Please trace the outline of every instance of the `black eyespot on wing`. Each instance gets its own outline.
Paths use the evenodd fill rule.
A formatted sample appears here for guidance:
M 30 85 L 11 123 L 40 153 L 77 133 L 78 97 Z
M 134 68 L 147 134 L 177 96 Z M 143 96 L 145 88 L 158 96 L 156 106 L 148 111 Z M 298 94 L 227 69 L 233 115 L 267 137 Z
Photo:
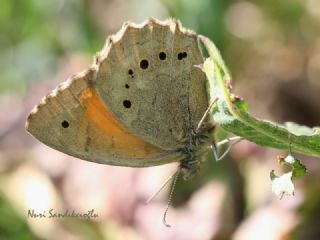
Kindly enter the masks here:
M 149 65 L 148 61 L 146 59 L 142 59 L 144 60 L 141 60 L 140 64 L 140 68 L 143 69 L 147 69 Z
M 68 121 L 67 120 L 63 120 L 61 123 L 61 126 L 64 128 L 68 128 L 70 125 Z
M 164 52 L 160 52 L 159 55 L 159 59 L 161 60 L 165 60 L 166 58 L 166 53 Z
M 187 57 L 187 53 L 185 52 L 182 52 L 178 53 L 178 57 L 177 55 L 178 60 L 181 60 Z
M 131 101 L 129 100 L 124 100 L 123 102 L 123 106 L 126 108 L 130 108 L 131 106 Z

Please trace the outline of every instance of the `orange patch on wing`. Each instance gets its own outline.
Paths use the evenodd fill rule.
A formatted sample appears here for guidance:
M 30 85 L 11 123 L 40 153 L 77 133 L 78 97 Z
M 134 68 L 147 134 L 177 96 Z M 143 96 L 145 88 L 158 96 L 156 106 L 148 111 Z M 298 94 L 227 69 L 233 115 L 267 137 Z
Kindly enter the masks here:
M 95 89 L 85 89 L 81 94 L 80 98 L 81 104 L 85 105 L 85 113 L 90 120 L 106 135 L 113 139 L 115 148 L 114 150 L 122 155 L 130 157 L 136 157 L 141 158 L 146 156 L 146 155 L 163 153 L 165 151 L 143 140 L 129 132 L 123 125 L 116 120 L 110 111 L 106 108 L 104 104 L 101 100 L 97 95 Z

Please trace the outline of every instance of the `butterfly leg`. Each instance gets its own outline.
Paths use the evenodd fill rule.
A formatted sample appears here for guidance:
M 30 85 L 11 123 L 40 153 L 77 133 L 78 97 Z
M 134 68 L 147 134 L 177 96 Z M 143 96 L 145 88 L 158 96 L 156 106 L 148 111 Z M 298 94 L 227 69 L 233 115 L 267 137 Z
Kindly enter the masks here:
M 210 111 L 216 102 L 217 102 L 218 98 L 215 98 L 210 104 L 205 112 L 202 117 L 198 124 L 196 131 L 197 132 L 199 131 L 202 125 Z
M 214 159 L 215 157 L 216 161 L 218 161 L 222 160 L 230 151 L 233 146 L 238 143 L 242 140 L 244 139 L 240 137 L 235 137 L 233 138 L 228 138 L 218 143 L 217 145 L 214 142 L 211 146 L 214 155 Z M 217 146 L 218 144 L 219 146 L 224 144 L 226 143 L 230 143 L 226 150 L 219 156 L 219 154 Z M 230 142 L 233 141 L 235 142 Z

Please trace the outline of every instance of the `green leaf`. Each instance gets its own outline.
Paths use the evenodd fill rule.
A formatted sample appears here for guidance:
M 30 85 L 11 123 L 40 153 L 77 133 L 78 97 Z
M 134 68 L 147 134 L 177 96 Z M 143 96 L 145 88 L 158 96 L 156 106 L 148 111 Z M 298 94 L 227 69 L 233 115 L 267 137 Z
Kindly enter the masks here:
M 309 129 L 306 127 L 302 127 L 296 124 L 287 124 L 287 127 L 270 121 L 261 120 L 254 117 L 248 113 L 247 103 L 237 97 L 234 97 L 230 92 L 231 87 L 230 82 L 231 76 L 219 52 L 212 42 L 206 37 L 200 36 L 199 38 L 208 50 L 210 57 L 204 63 L 202 69 L 206 74 L 208 81 L 208 90 L 210 99 L 212 102 L 215 98 L 219 98 L 215 106 L 212 110 L 213 117 L 216 123 L 220 125 L 225 130 L 242 137 L 257 144 L 268 147 L 289 150 L 289 143 L 290 143 L 292 151 L 314 156 L 320 156 L 320 132 L 318 128 L 313 129 Z
M 305 165 L 302 164 L 301 161 L 295 158 L 295 160 L 293 164 L 292 163 L 293 171 L 292 177 L 294 178 L 304 176 L 306 174 L 307 170 L 305 166 Z

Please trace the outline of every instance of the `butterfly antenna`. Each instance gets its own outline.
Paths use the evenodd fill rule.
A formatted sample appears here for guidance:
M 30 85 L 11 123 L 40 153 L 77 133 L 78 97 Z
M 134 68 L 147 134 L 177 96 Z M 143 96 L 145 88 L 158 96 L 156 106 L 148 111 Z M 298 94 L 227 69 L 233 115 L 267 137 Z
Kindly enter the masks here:
M 198 132 L 204 121 L 210 111 L 212 107 L 216 102 L 218 99 L 219 98 L 215 98 L 210 104 L 208 108 L 207 109 L 199 122 L 197 127 L 196 132 Z
M 163 217 L 163 223 L 166 227 L 170 227 L 172 226 L 168 224 L 166 220 L 166 217 L 169 209 L 171 205 L 172 197 L 175 189 L 176 183 L 180 173 L 181 169 L 180 167 L 179 170 L 172 176 L 175 176 L 171 189 L 169 196 L 169 197 L 165 211 Z
M 179 168 L 178 170 L 168 177 L 168 178 L 157 191 L 152 194 L 145 202 L 144 205 L 148 205 L 163 189 L 177 173 L 177 172 L 181 170 Z
M 217 145 L 215 143 L 212 144 L 212 149 L 214 156 L 217 162 L 223 159 L 230 151 L 233 146 L 243 140 L 243 138 L 241 137 L 235 137 L 233 138 L 228 138 L 218 143 Z M 229 143 L 231 144 L 228 147 L 219 157 L 219 155 L 217 147 L 218 144 L 218 146 L 225 144 L 225 143 Z M 231 141 L 235 141 L 233 142 Z

